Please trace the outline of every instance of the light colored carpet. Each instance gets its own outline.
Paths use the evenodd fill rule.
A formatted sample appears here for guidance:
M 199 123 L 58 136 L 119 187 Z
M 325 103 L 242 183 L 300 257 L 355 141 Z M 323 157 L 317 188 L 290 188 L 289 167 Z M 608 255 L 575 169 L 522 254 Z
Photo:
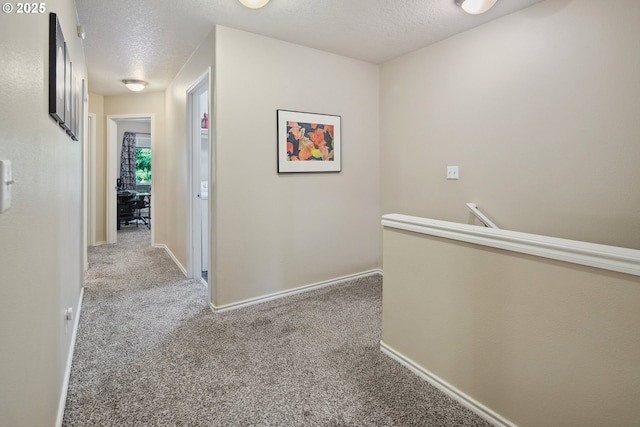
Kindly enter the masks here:
M 68 426 L 441 426 L 485 426 L 489 424 L 380 352 L 382 278 L 378 277 L 362 279 L 221 314 L 213 314 L 207 304 L 206 288 L 194 281 L 186 280 L 164 250 L 149 247 L 149 229 L 132 227 L 118 234 L 119 244 L 90 248 L 90 261 L 63 425 Z

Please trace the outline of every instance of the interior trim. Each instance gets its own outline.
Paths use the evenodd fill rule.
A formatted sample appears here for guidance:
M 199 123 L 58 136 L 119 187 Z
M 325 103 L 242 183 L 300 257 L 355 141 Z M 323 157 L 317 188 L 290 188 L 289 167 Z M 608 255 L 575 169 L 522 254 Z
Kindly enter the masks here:
M 139 114 L 115 114 L 106 116 L 106 179 L 105 183 L 106 205 L 106 216 L 105 220 L 106 232 L 106 239 L 108 244 L 112 244 L 117 242 L 117 203 L 116 180 L 118 177 L 119 160 L 117 159 L 118 147 L 121 141 L 117 141 L 118 127 L 118 121 L 134 119 L 147 119 L 150 121 L 151 137 L 156 135 L 155 113 L 141 113 Z M 151 163 L 154 171 L 154 158 L 155 144 L 152 138 L 152 156 Z M 151 217 L 155 219 L 155 204 L 151 203 Z M 155 228 L 151 228 L 151 241 L 155 242 Z
M 76 340 L 79 324 L 84 293 L 84 287 L 82 287 L 80 293 L 77 305 L 75 309 L 75 317 L 73 320 L 73 327 L 64 374 L 62 388 L 61 390 L 57 416 L 55 425 L 58 427 L 62 426 L 66 403 L 71 372 Z
M 417 217 L 398 214 L 389 214 L 382 217 L 382 223 L 383 227 L 402 230 L 512 251 L 567 262 L 589 266 L 633 275 L 640 276 L 640 250 L 631 249 L 525 233 L 512 231 Z
M 482 418 L 497 426 L 512 427 L 516 427 L 516 425 L 485 406 L 471 397 L 427 370 L 381 341 L 380 346 L 381 351 L 386 355 L 397 362 L 406 367 L 414 373 L 457 401 L 475 413 Z
M 233 303 L 217 306 L 210 302 L 209 305 L 213 312 L 218 313 L 238 309 L 265 302 L 305 292 L 339 284 L 352 280 L 382 274 L 380 268 L 371 270 L 316 283 L 303 286 L 292 289 L 274 293 Z
M 165 251 L 184 275 L 186 277 L 188 277 L 187 271 L 185 267 L 181 264 L 177 258 L 172 252 L 167 245 L 163 244 L 156 244 L 152 247 L 164 249 Z

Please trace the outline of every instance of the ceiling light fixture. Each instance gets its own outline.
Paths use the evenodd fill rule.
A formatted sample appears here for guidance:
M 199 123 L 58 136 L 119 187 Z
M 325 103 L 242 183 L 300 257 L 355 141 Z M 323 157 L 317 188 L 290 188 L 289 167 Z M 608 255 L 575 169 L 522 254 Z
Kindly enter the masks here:
M 249 8 L 255 9 L 260 8 L 266 5 L 269 1 L 270 0 L 239 0 L 243 5 Z
M 466 12 L 470 14 L 481 14 L 487 11 L 493 7 L 497 0 L 456 0 L 456 4 L 462 8 Z
M 142 91 L 148 84 L 147 82 L 140 80 L 134 80 L 124 79 L 126 80 L 122 80 L 122 81 L 129 90 L 136 92 Z

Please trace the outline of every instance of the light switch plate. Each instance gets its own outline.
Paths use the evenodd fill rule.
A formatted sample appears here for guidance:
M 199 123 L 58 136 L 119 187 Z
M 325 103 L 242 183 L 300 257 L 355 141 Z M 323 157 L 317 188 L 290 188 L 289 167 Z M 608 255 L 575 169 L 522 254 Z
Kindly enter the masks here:
M 9 209 L 11 205 L 11 187 L 13 183 L 12 174 L 11 161 L 5 160 L 0 160 L 0 213 L 3 213 Z

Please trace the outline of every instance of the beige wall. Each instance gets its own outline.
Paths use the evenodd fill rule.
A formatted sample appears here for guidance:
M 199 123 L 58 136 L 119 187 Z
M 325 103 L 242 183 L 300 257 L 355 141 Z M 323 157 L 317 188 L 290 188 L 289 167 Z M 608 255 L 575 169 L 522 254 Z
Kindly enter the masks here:
M 424 235 L 384 228 L 383 342 L 395 351 L 504 418 L 520 426 L 637 426 L 640 419 L 640 408 L 636 402 L 640 393 L 640 340 L 637 326 L 640 322 L 640 294 L 639 277 Z
M 154 125 L 152 146 L 153 192 L 154 215 L 153 219 L 154 229 L 154 243 L 164 243 L 166 238 L 164 232 L 165 215 L 164 178 L 164 149 L 166 142 L 164 129 L 165 123 L 165 105 L 164 92 L 152 92 L 148 93 L 135 93 L 122 95 L 104 96 L 90 93 L 89 102 L 89 112 L 96 114 L 96 202 L 96 242 L 106 242 L 106 121 L 108 115 L 154 114 Z
M 95 174 L 96 204 L 95 208 L 96 218 L 96 243 L 106 242 L 106 203 L 105 188 L 106 166 L 106 134 L 104 108 L 104 97 L 101 95 L 89 93 L 88 111 L 96 115 L 96 142 L 95 149 L 96 155 Z
M 214 65 L 215 55 L 215 33 L 213 29 L 176 76 L 165 92 L 166 106 L 166 133 L 167 137 L 166 158 L 166 196 L 167 200 L 164 213 L 166 220 L 166 245 L 185 270 L 187 270 L 187 232 L 188 228 L 187 207 L 188 200 L 187 190 L 187 91 Z M 212 190 L 208 199 L 213 199 Z
M 77 315 L 82 282 L 82 158 L 82 142 L 72 141 L 48 114 L 49 11 L 58 15 L 69 50 L 75 76 L 85 80 L 87 75 L 81 41 L 76 35 L 76 12 L 73 0 L 48 0 L 46 4 L 47 13 L 30 15 L 2 14 L 0 28 L 0 57 L 3 63 L 0 72 L 0 159 L 12 161 L 14 179 L 12 208 L 0 215 L 0 394 L 0 426 L 55 426 L 62 394 L 67 360 L 70 350 L 73 326 L 65 321 L 64 312 L 70 306 Z
M 462 222 L 471 222 L 465 202 L 475 202 L 501 228 L 640 249 L 640 120 L 640 2 L 633 0 L 606 2 L 598 0 L 549 0 L 384 64 L 381 70 L 382 213 L 392 212 Z M 445 180 L 446 165 L 460 165 L 460 181 Z
M 379 70 L 375 65 L 224 27 L 216 27 L 216 102 L 214 121 L 216 132 L 215 190 L 216 270 L 217 288 L 212 301 L 219 306 L 376 268 L 379 256 L 379 135 L 378 131 L 379 103 Z M 342 116 L 342 173 L 278 175 L 276 168 L 276 109 L 333 114 Z

